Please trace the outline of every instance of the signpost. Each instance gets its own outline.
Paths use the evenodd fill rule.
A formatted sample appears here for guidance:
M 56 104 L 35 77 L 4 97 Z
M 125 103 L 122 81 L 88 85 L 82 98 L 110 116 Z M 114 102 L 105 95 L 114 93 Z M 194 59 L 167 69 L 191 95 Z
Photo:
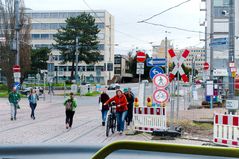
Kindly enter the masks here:
M 160 67 L 154 67 L 150 69 L 150 73 L 149 74 L 151 79 L 153 79 L 155 75 L 160 74 L 160 73 L 163 74 L 164 72 L 162 68 Z
M 228 45 L 229 40 L 227 39 L 229 38 L 224 37 L 226 38 L 216 38 L 212 39 L 212 41 L 209 45 L 209 46 L 214 47 L 216 47 L 224 45 Z
M 136 73 L 139 74 L 139 84 L 141 81 L 141 74 L 144 74 L 144 61 L 146 60 L 146 56 L 144 52 L 139 51 L 138 50 L 136 59 L 138 63 L 137 64 L 137 68 Z
M 166 59 L 164 58 L 147 58 L 146 63 L 146 64 L 148 67 L 157 66 L 165 66 L 166 64 Z
M 210 96 L 210 107 L 212 110 L 213 106 L 213 98 L 214 94 L 213 81 L 206 81 L 206 95 L 209 96 Z
M 21 70 L 19 65 L 14 65 L 13 68 L 14 82 L 14 87 L 18 90 L 20 87 L 20 80 L 21 74 L 20 70 Z

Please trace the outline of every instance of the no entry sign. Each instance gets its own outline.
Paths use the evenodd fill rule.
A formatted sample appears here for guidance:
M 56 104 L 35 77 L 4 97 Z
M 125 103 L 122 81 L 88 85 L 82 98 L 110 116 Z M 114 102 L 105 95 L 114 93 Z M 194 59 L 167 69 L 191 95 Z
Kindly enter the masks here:
M 144 52 L 138 51 L 137 54 L 137 62 L 144 62 L 146 60 L 146 56 Z

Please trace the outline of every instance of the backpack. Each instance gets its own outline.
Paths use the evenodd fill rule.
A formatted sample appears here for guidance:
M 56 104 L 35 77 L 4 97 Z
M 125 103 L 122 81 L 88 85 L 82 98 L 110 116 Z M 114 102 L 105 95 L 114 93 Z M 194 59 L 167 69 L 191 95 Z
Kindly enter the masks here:
M 72 110 L 73 105 L 73 101 L 72 100 L 68 100 L 66 103 L 66 110 Z

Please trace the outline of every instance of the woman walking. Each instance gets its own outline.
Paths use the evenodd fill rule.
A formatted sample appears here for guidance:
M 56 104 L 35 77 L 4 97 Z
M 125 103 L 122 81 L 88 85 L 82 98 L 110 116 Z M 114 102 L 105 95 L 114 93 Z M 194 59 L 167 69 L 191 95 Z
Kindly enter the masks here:
M 133 117 L 133 111 L 134 97 L 133 93 L 132 93 L 130 88 L 126 89 L 124 89 L 124 93 L 126 97 L 128 104 L 127 103 L 128 111 L 126 119 L 127 125 L 128 127 L 132 121 Z
M 34 121 L 35 119 L 35 110 L 37 105 L 37 101 L 39 100 L 38 94 L 37 96 L 36 91 L 37 90 L 31 89 L 30 94 L 28 97 L 29 103 L 31 110 L 31 117 Z
M 75 94 L 71 93 L 70 94 L 69 100 L 68 98 L 64 103 L 65 107 L 66 111 L 65 109 L 66 119 L 65 123 L 66 125 L 66 129 L 70 128 L 72 127 L 73 119 L 75 112 L 76 106 L 77 108 L 77 103 L 74 97 L 74 95 Z
M 102 126 L 105 126 L 106 117 L 108 112 L 109 108 L 108 104 L 106 105 L 103 104 L 110 99 L 107 93 L 105 92 L 107 91 L 103 91 L 99 98 L 99 105 L 101 102 L 102 106 L 101 112 L 102 118 Z
M 127 104 L 127 100 L 125 96 L 122 92 L 121 90 L 117 90 L 116 93 L 116 95 L 108 100 L 108 101 L 105 102 L 104 105 L 108 105 L 110 102 L 114 101 L 116 105 L 116 110 L 117 126 L 117 131 L 119 131 L 121 135 L 122 134 L 124 130 L 124 122 L 127 115 L 127 109 L 128 111 Z

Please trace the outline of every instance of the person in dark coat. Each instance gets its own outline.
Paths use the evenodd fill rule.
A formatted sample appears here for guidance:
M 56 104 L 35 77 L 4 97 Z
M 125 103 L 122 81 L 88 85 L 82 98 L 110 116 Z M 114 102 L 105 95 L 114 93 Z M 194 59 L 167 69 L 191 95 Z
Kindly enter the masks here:
M 134 98 L 134 94 L 132 93 L 130 88 L 126 89 L 128 88 L 124 89 L 124 93 L 126 97 L 128 103 L 127 105 L 128 109 L 128 113 L 126 117 L 126 120 L 128 127 L 132 121 L 133 117 L 133 110 Z
M 107 93 L 105 92 L 107 91 L 103 91 L 99 98 L 99 103 L 101 103 L 102 105 L 101 113 L 102 115 L 102 126 L 105 126 L 105 123 L 107 115 L 109 109 L 109 105 L 107 104 L 108 105 L 104 105 L 104 103 L 110 99 Z

